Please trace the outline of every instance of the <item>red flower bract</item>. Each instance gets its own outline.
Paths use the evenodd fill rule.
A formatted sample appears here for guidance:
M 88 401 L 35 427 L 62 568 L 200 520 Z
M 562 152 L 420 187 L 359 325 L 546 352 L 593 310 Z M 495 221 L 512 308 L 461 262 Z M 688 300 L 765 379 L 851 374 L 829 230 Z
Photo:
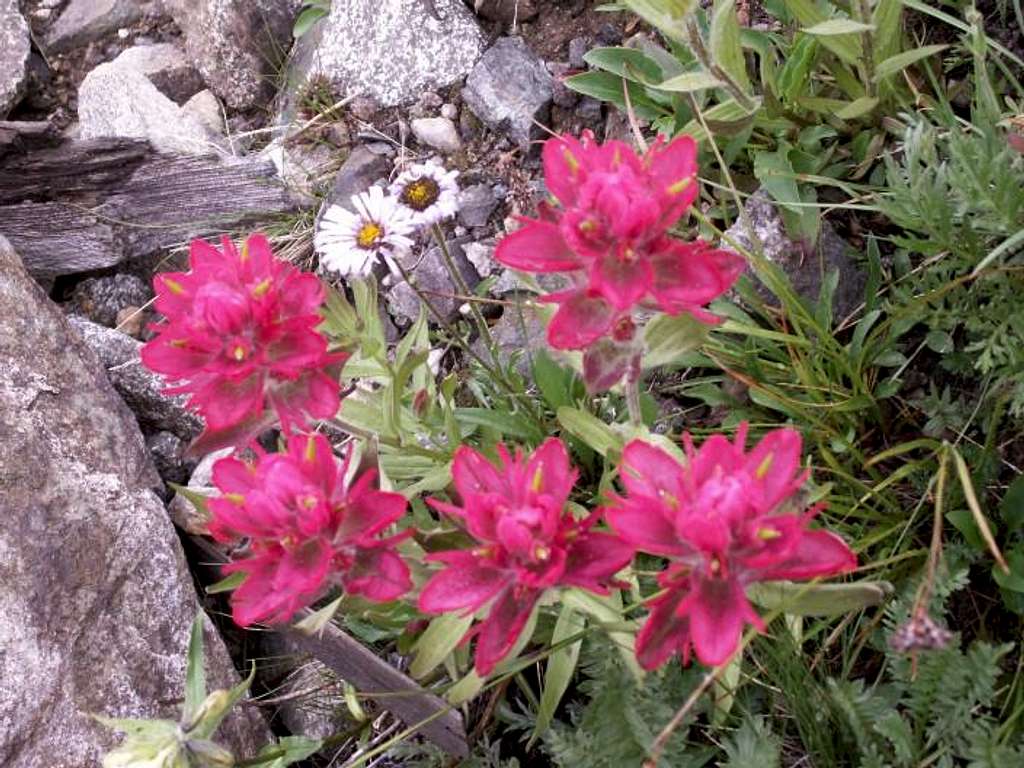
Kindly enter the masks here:
M 499 242 L 495 258 L 505 265 L 528 272 L 569 272 L 574 288 L 545 297 L 560 306 L 549 328 L 549 343 L 556 348 L 584 348 L 610 333 L 617 322 L 637 305 L 674 314 L 689 312 L 708 323 L 716 319 L 702 308 L 733 285 L 744 266 L 743 259 L 730 252 L 713 249 L 706 242 L 682 243 L 665 234 L 697 197 L 696 144 L 690 136 L 681 136 L 667 144 L 660 139 L 641 158 L 624 142 L 611 141 L 599 146 L 588 131 L 580 141 L 564 135 L 546 141 L 543 155 L 547 187 L 560 204 L 560 211 L 544 206 L 539 217 Z
M 560 440 L 551 437 L 527 458 L 519 451 L 512 457 L 503 445 L 498 445 L 499 459 L 497 466 L 471 447 L 461 446 L 456 452 L 452 471 L 454 484 L 462 500 L 461 508 L 431 498 L 431 506 L 464 522 L 467 532 L 481 545 L 475 549 L 435 552 L 426 559 L 444 563 L 447 567 L 434 575 L 424 587 L 419 598 L 419 609 L 427 613 L 442 613 L 459 610 L 474 612 L 490 602 L 488 616 L 472 632 L 478 635 L 474 664 L 479 675 L 486 676 L 512 649 L 544 591 L 561 586 L 575 586 L 605 594 L 612 575 L 630 561 L 634 549 L 613 535 L 591 530 L 598 518 L 595 513 L 578 522 L 565 507 L 577 474 L 572 468 L 566 448 Z
M 189 272 L 160 274 L 154 278 L 157 309 L 168 318 L 154 328 L 159 334 L 141 350 L 144 365 L 181 384 L 167 391 L 191 394 L 190 404 L 205 418 L 208 434 L 223 435 L 218 444 L 242 444 L 273 422 L 273 410 L 285 430 L 304 426 L 310 418 L 333 417 L 339 406 L 339 383 L 324 370 L 345 360 L 345 354 L 329 354 L 326 340 L 316 329 L 321 320 L 318 312 L 324 296 L 320 280 L 273 256 L 266 238 L 254 234 L 239 251 L 231 240 L 224 238 L 221 251 L 201 240 L 192 241 Z
M 801 437 L 792 429 L 773 430 L 749 452 L 745 451 L 746 424 L 742 424 L 732 444 L 723 435 L 712 435 L 695 451 L 688 434 L 685 438 L 688 460 L 684 467 L 663 450 L 636 439 L 625 447 L 620 472 L 627 496 L 616 498 L 604 512 L 614 531 L 639 550 L 669 558 L 671 564 L 658 578 L 665 592 L 651 603 L 652 610 L 637 639 L 636 653 L 642 666 L 653 670 L 679 651 L 686 663 L 692 645 L 700 662 L 710 666 L 726 662 L 736 650 L 746 621 L 763 630 L 762 622 L 746 598 L 745 587 L 753 582 L 789 579 L 806 579 L 852 571 L 857 558 L 839 536 L 807 527 L 817 508 L 800 511 L 795 495 L 808 475 L 800 471 Z
M 248 578 L 232 594 L 233 618 L 242 627 L 258 622 L 274 623 L 287 621 L 297 610 L 311 603 L 329 587 L 338 583 L 348 592 L 376 601 L 394 600 L 412 587 L 408 569 L 393 547 L 406 533 L 383 539 L 379 534 L 403 515 L 407 504 L 402 494 L 378 491 L 372 487 L 377 472 L 366 471 L 349 486 L 345 480 L 351 454 L 341 463 L 337 462 L 328 442 L 322 435 L 291 435 L 286 453 L 263 455 L 252 464 L 233 458 L 220 459 L 214 466 L 213 479 L 223 496 L 209 500 L 211 534 L 219 541 L 249 540 L 245 553 L 224 567 L 225 573 L 244 572 Z

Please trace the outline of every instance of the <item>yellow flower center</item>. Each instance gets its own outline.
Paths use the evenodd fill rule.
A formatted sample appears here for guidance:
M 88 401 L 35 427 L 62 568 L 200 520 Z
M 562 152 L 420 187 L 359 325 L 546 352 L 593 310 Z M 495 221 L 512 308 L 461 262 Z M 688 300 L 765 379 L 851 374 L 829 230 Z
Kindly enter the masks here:
M 246 358 L 247 354 L 245 347 L 241 345 L 236 345 L 232 351 L 232 357 L 237 361 L 241 362 Z
M 404 187 L 400 195 L 400 200 L 404 205 L 417 211 L 424 211 L 436 202 L 440 195 L 440 189 L 436 181 L 429 177 L 422 177 L 411 182 Z
M 356 236 L 356 241 L 358 246 L 365 249 L 369 249 L 379 241 L 384 233 L 382 229 L 376 222 L 368 221 L 363 224 Z

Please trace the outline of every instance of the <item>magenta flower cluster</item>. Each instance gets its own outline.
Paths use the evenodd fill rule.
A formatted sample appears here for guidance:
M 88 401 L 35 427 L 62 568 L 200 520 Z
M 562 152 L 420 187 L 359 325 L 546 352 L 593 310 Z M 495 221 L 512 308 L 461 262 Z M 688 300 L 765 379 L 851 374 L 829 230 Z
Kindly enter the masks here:
M 486 677 L 510 654 L 539 605 L 569 587 L 603 595 L 620 586 L 615 577 L 642 551 L 667 561 L 635 648 L 642 667 L 654 669 L 676 655 L 708 665 L 723 664 L 736 651 L 745 625 L 764 626 L 746 597 L 747 586 L 762 581 L 807 579 L 850 572 L 856 557 L 838 536 L 810 527 L 817 508 L 801 505 L 801 437 L 791 429 L 773 430 L 748 452 L 744 424 L 733 442 L 714 434 L 697 449 L 685 435 L 685 461 L 639 439 L 626 445 L 618 469 L 622 490 L 589 512 L 571 503 L 577 476 L 564 442 L 552 437 L 530 453 L 497 445 L 493 457 L 465 445 L 454 450 L 450 499 L 428 498 L 431 507 L 462 530 L 468 546 L 429 553 L 423 560 L 438 566 L 418 589 L 417 605 L 424 614 L 459 613 L 481 617 L 470 630 L 477 673 Z M 208 427 L 198 443 L 249 448 L 215 464 L 213 478 L 222 495 L 210 501 L 212 537 L 235 546 L 226 572 L 246 575 L 232 595 L 233 618 L 241 625 L 282 623 L 335 588 L 379 603 L 399 599 L 415 588 L 412 572 L 399 549 L 412 530 L 396 530 L 408 509 L 404 495 L 378 490 L 375 471 L 353 472 L 351 451 L 339 462 L 326 437 L 310 432 L 317 420 L 332 418 L 340 406 L 339 374 L 347 354 L 333 350 L 320 329 L 321 282 L 273 255 L 265 237 L 253 236 L 239 249 L 227 238 L 219 249 L 199 240 L 192 244 L 189 271 L 156 277 L 157 308 L 166 317 L 142 352 L 145 364 L 175 382 L 172 392 L 186 393 Z M 548 187 L 559 202 L 500 243 L 498 260 L 529 272 L 566 272 L 572 287 L 545 298 L 559 306 L 548 330 L 552 347 L 590 349 L 603 341 L 630 346 L 641 312 L 688 313 L 705 322 L 715 321 L 705 305 L 730 287 L 744 266 L 739 256 L 703 243 L 672 239 L 668 231 L 696 198 L 696 148 L 689 136 L 656 145 L 641 158 L 619 141 L 599 145 L 588 136 L 551 139 L 543 150 Z M 282 428 L 287 449 L 267 454 L 254 439 L 275 423 Z

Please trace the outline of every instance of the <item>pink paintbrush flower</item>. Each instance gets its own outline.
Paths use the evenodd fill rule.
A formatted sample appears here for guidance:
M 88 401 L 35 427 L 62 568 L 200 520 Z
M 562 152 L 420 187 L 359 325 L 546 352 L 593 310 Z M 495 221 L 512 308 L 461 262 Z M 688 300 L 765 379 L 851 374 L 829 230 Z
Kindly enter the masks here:
M 345 354 L 329 354 L 326 338 L 318 332 L 323 291 L 320 280 L 273 256 L 266 238 L 254 234 L 239 251 L 231 240 L 224 237 L 221 251 L 200 239 L 191 243 L 189 272 L 160 274 L 154 278 L 157 308 L 168 319 L 154 328 L 159 334 L 141 350 L 145 366 L 180 384 L 167 392 L 191 394 L 190 405 L 202 415 L 208 427 L 201 440 L 208 450 L 221 445 L 242 444 L 273 423 L 275 413 L 285 430 L 304 427 L 310 419 L 333 417 L 340 404 L 338 380 L 325 371 L 345 361 Z
M 607 336 L 636 306 L 675 314 L 687 312 L 708 323 L 716 319 L 702 308 L 733 285 L 745 265 L 742 259 L 731 252 L 713 249 L 706 242 L 684 243 L 667 237 L 668 231 L 698 196 L 696 144 L 690 136 L 681 136 L 668 143 L 659 139 L 641 158 L 624 142 L 612 141 L 599 145 L 588 131 L 580 141 L 566 135 L 547 140 L 543 154 L 546 185 L 561 207 L 542 206 L 540 219 L 527 219 L 523 227 L 501 240 L 495 258 L 510 268 L 539 273 L 564 272 L 572 278 L 573 288 L 544 298 L 560 305 L 549 327 L 549 343 L 555 348 L 582 349 Z
M 512 457 L 503 445 L 498 445 L 499 461 L 495 465 L 476 450 L 462 445 L 456 452 L 452 471 L 454 484 L 463 503 L 461 507 L 430 499 L 432 507 L 463 522 L 467 531 L 480 545 L 474 549 L 437 552 L 426 558 L 448 566 L 432 576 L 421 592 L 418 608 L 425 613 L 474 612 L 489 603 L 488 616 L 470 632 L 477 635 L 475 663 L 477 673 L 485 677 L 511 651 L 545 590 L 572 585 L 605 595 L 612 576 L 632 558 L 633 549 L 613 535 L 590 530 L 599 518 L 595 513 L 578 522 L 565 506 L 576 478 L 564 443 L 552 437 L 526 458 L 520 450 Z
M 406 533 L 383 539 L 380 534 L 403 515 L 408 504 L 402 495 L 374 489 L 375 471 L 366 471 L 350 485 L 346 482 L 351 452 L 339 464 L 326 438 L 321 435 L 292 434 L 285 453 L 263 454 L 252 464 L 232 457 L 216 462 L 212 477 L 223 496 L 209 500 L 211 533 L 218 541 L 248 540 L 244 554 L 224 567 L 224 573 L 245 572 L 245 582 L 232 593 L 233 618 L 240 625 L 284 622 L 336 584 L 346 591 L 377 602 L 396 599 L 411 588 L 409 570 L 394 548 Z
M 636 652 L 642 667 L 655 669 L 678 652 L 687 663 L 692 645 L 700 662 L 708 666 L 722 664 L 734 654 L 747 621 L 763 631 L 763 623 L 746 598 L 745 587 L 754 582 L 778 580 L 801 580 L 847 572 L 856 567 L 856 556 L 836 534 L 807 528 L 818 507 L 803 510 L 796 495 L 809 474 L 800 470 L 801 438 L 793 429 L 775 429 L 748 453 L 745 449 L 747 426 L 742 424 L 732 444 L 723 435 L 712 435 L 696 451 L 688 434 L 684 438 L 688 461 L 683 467 L 665 451 L 635 439 L 624 448 L 620 474 L 627 495 L 615 498 L 604 512 L 615 532 L 639 550 L 668 558 L 671 564 L 658 578 L 664 593 L 651 602 L 652 610 L 637 639 Z

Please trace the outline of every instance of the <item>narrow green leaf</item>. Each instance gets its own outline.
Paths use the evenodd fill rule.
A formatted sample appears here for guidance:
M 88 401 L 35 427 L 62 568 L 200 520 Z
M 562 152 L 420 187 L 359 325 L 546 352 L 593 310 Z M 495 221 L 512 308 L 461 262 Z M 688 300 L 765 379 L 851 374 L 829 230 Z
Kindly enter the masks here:
M 733 707 L 741 678 L 743 653 L 735 653 L 724 670 L 714 681 L 712 691 L 713 700 L 712 721 L 713 725 L 720 727 L 726 723 Z
M 473 615 L 463 616 L 456 613 L 449 613 L 437 617 L 431 620 L 427 628 L 413 646 L 414 658 L 410 666 L 410 674 L 417 679 L 421 679 L 435 669 L 457 646 L 473 623 Z
M 949 47 L 948 45 L 928 45 L 900 53 L 885 59 L 878 64 L 875 70 L 874 81 L 880 81 L 885 78 L 896 74 L 919 61 L 934 56 Z
M 327 605 L 313 612 L 304 618 L 294 624 L 294 628 L 307 635 L 318 635 L 331 621 L 341 605 L 344 596 L 343 594 Z
M 1010 533 L 1024 526 L 1024 475 L 1019 475 L 1010 485 L 1000 504 L 1000 514 Z
M 584 95 L 614 104 L 621 108 L 625 108 L 625 100 L 623 95 L 624 81 L 630 97 L 630 102 L 637 116 L 645 120 L 654 120 L 665 114 L 665 110 L 658 107 L 645 92 L 644 87 L 608 72 L 600 71 L 592 71 L 570 76 L 564 80 L 564 84 L 571 89 Z
M 740 40 L 740 28 L 735 9 L 735 0 L 716 0 L 711 19 L 709 35 L 709 46 L 714 60 L 746 94 L 751 91 L 751 85 L 746 69 L 746 64 Z
M 247 574 L 243 572 L 236 572 L 209 586 L 205 590 L 207 594 L 220 594 L 233 591 L 239 587 L 247 579 Z
M 187 722 L 192 720 L 206 695 L 206 684 L 204 664 L 204 641 L 203 632 L 205 620 L 205 614 L 201 609 L 192 623 L 187 654 L 187 663 L 183 720 Z
M 645 673 L 637 661 L 634 650 L 636 633 L 635 622 L 625 620 L 622 612 L 621 595 L 615 592 L 607 596 L 601 596 L 579 589 L 571 588 L 562 591 L 562 604 L 571 606 L 578 611 L 591 617 L 594 623 L 604 628 L 617 648 L 624 664 L 631 672 L 635 680 L 642 681 Z
M 804 32 L 817 36 L 835 36 L 851 34 L 859 34 L 873 29 L 872 25 L 856 21 L 851 19 L 833 18 L 818 23 L 803 29 Z
M 597 47 L 588 51 L 584 56 L 584 60 L 594 68 L 606 71 L 632 81 L 647 84 L 659 81 L 662 77 L 661 68 L 642 51 L 634 48 L 614 47 Z
M 306 759 L 317 753 L 323 747 L 323 741 L 305 736 L 287 736 L 280 739 L 277 744 L 268 744 L 258 753 L 258 757 L 269 757 L 274 754 L 275 759 L 259 764 L 260 768 L 284 768 Z
M 237 685 L 228 690 L 217 690 L 210 693 L 199 707 L 196 717 L 197 722 L 185 724 L 193 726 L 187 730 L 186 737 L 190 739 L 209 739 L 214 733 L 231 709 L 246 693 L 254 680 L 256 669 L 255 661 L 251 667 L 250 674 Z
M 545 349 L 541 349 L 533 354 L 532 365 L 533 378 L 546 402 L 551 408 L 555 409 L 572 404 L 571 392 L 572 372 L 556 363 Z
M 902 26 L 902 0 L 878 0 L 872 13 L 871 22 L 875 29 L 873 36 L 873 47 L 876 60 L 879 63 L 899 52 L 901 46 Z
M 722 82 L 706 71 L 694 71 L 680 74 L 654 86 L 659 90 L 682 93 L 690 93 L 712 88 L 722 87 Z
M 505 436 L 529 442 L 540 442 L 543 438 L 536 426 L 530 422 L 526 421 L 525 417 L 512 413 L 499 412 L 484 408 L 467 408 L 455 408 L 455 417 L 460 423 L 489 428 L 494 430 Z
M 294 24 L 292 33 L 294 38 L 297 39 L 308 33 L 315 23 L 328 15 L 329 13 L 318 7 L 306 7 L 297 17 Z
M 854 120 L 870 113 L 877 107 L 880 101 L 877 97 L 871 97 L 865 96 L 855 100 L 836 112 L 836 116 L 844 120 Z
M 862 50 L 859 35 L 819 35 L 822 44 L 834 53 L 842 60 L 851 65 L 858 63 Z M 783 0 L 786 7 L 802 26 L 813 27 L 829 20 L 812 0 Z
M 880 604 L 893 592 L 893 586 L 887 582 L 859 582 L 847 584 L 813 584 L 774 581 L 751 584 L 747 588 L 747 594 L 750 600 L 769 610 L 779 610 L 787 614 L 802 616 L 833 616 Z
M 555 651 L 548 657 L 545 673 L 543 688 L 537 713 L 536 724 L 531 743 L 535 741 L 549 726 L 560 702 L 571 681 L 579 656 L 582 640 L 577 641 Z M 552 645 L 556 645 L 566 639 L 581 632 L 585 626 L 585 622 L 570 605 L 563 605 L 552 635 Z
M 622 438 L 617 434 L 606 424 L 595 416 L 571 407 L 557 408 L 557 418 L 562 427 L 603 456 L 607 456 L 611 450 L 621 451 L 623 444 Z
M 647 325 L 643 336 L 646 349 L 642 365 L 646 368 L 653 368 L 673 363 L 683 355 L 696 349 L 706 340 L 709 326 L 700 322 L 686 312 L 675 316 L 659 315 Z
M 1005 561 L 992 533 L 991 529 L 978 501 L 968 467 L 960 453 L 954 446 L 950 445 L 947 450 L 952 454 L 964 496 L 975 523 L 991 554 L 999 567 L 1008 575 L 1009 567 Z
M 623 4 L 630 10 L 652 26 L 658 29 L 675 42 L 686 43 L 684 23 L 686 18 L 696 7 L 696 0 L 623 0 Z

